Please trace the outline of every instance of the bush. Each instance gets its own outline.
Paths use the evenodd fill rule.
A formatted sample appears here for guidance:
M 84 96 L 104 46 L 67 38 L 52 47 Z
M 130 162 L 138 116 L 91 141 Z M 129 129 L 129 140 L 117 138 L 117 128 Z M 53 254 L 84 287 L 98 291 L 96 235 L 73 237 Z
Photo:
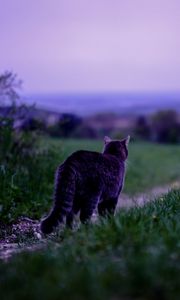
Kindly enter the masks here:
M 55 168 L 57 164 L 54 150 L 45 148 L 41 149 L 33 147 L 28 152 L 24 151 L 20 156 L 19 153 L 10 157 L 6 162 L 1 162 L 0 167 L 0 188 L 1 192 L 0 199 L 1 206 L 0 207 L 0 216 L 1 222 L 9 222 L 13 221 L 22 215 L 27 215 L 30 217 L 40 217 L 46 209 L 51 196 L 53 187 L 52 187 Z
M 5 74 L 0 76 L 0 97 L 2 107 L 0 119 L 0 188 L 1 192 L 0 197 L 0 216 L 1 222 L 8 222 L 12 221 L 22 214 L 26 214 L 35 216 L 39 216 L 42 212 L 40 208 L 42 204 L 46 206 L 48 202 L 48 198 L 52 190 L 52 186 L 48 182 L 53 182 L 54 170 L 56 165 L 54 152 L 46 147 L 44 148 L 40 147 L 39 136 L 36 132 L 32 132 L 28 130 L 23 131 L 19 131 L 14 128 L 14 124 L 19 115 L 20 107 L 16 105 L 16 100 L 18 96 L 16 89 L 18 86 L 16 80 L 16 76 L 6 72 Z M 8 102 L 8 108 L 6 105 Z
M 165 110 L 163 111 L 159 111 L 154 114 L 148 118 L 144 116 L 139 116 L 136 120 L 134 128 L 134 134 L 135 138 L 138 138 L 144 140 L 148 140 L 160 143 L 168 143 L 177 144 L 180 140 L 180 125 L 178 115 L 176 111 L 170 110 Z
M 65 113 L 64 113 L 59 117 L 59 121 L 58 121 L 54 124 L 47 127 L 47 132 L 50 136 L 57 137 L 63 137 L 68 138 L 73 136 L 79 126 L 81 126 L 82 120 L 81 118 L 73 114 Z
M 172 110 L 167 110 L 165 111 L 160 111 L 153 115 L 152 118 L 152 127 L 153 139 L 158 142 L 163 143 L 178 143 L 180 140 L 180 125 L 178 121 L 178 116 L 176 112 Z
M 151 136 L 151 129 L 148 121 L 146 117 L 144 116 L 139 116 L 136 121 L 135 124 L 134 133 L 135 137 L 140 138 L 138 139 L 149 140 Z
M 0 109 L 1 107 L 0 114 L 0 142 L 1 146 L 0 151 L 0 158 L 1 164 L 5 162 L 11 158 L 14 162 L 17 158 L 17 156 L 21 156 L 28 152 L 34 145 L 35 141 L 35 134 L 26 134 L 25 132 L 21 132 L 15 129 L 15 125 L 16 121 L 23 117 L 21 116 L 26 113 L 28 109 L 25 105 L 21 105 L 17 106 L 17 99 L 19 99 L 19 94 L 18 96 L 17 90 L 20 86 L 21 81 L 17 79 L 17 76 L 10 72 L 6 72 L 0 76 Z
M 73 114 L 63 113 L 59 121 L 59 124 L 60 136 L 64 137 L 68 137 L 72 136 L 73 133 L 76 129 L 81 123 L 82 122 L 81 118 Z
M 99 136 L 99 132 L 93 128 L 87 125 L 83 124 L 81 124 L 81 125 L 77 127 L 73 134 L 73 137 L 77 138 L 90 139 L 97 139 Z

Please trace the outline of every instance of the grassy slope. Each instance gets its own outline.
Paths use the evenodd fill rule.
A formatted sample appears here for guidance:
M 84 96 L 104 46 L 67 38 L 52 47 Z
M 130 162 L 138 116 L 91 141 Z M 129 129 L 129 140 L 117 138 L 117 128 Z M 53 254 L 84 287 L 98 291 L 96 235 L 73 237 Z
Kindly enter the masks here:
M 46 249 L 33 253 L 26 253 L 15 256 L 7 263 L 0 263 L 0 299 L 7 299 L 54 299 L 130 299 L 135 297 L 139 299 L 179 299 L 179 280 L 180 274 L 179 263 L 180 237 L 179 214 L 180 208 L 179 204 L 180 192 L 171 192 L 162 202 L 162 198 L 154 203 L 149 204 L 142 208 L 137 208 L 126 211 L 122 210 L 115 218 L 109 221 L 104 221 L 100 224 L 87 227 L 81 227 L 78 232 L 65 232 L 54 238 Z M 23 176 L 23 169 L 18 175 L 18 170 L 14 179 L 12 192 L 15 200 L 19 200 L 13 209 L 17 216 L 25 212 L 27 216 L 38 218 L 45 212 L 49 206 L 53 185 L 54 169 L 57 164 L 67 157 L 71 152 L 80 149 L 96 150 L 100 151 L 103 143 L 95 141 L 72 141 L 47 140 L 43 142 L 43 147 L 50 144 L 54 149 L 51 159 L 47 154 L 46 162 L 42 159 L 39 163 L 35 161 L 30 168 L 30 173 Z M 146 144 L 135 144 L 131 143 L 129 151 L 129 161 L 124 192 L 131 194 L 138 193 L 157 185 L 165 184 L 180 178 L 180 146 L 166 146 Z M 26 199 L 20 198 L 18 182 L 26 188 Z M 6 184 L 5 174 L 3 178 Z
M 180 213 L 180 192 L 176 191 L 170 193 L 162 199 L 162 198 L 141 208 L 135 208 L 128 211 L 121 211 L 115 218 L 108 221 L 103 221 L 99 224 L 86 227 L 81 227 L 78 232 L 71 232 L 65 231 L 64 234 L 56 238 L 56 247 L 53 242 L 45 250 L 34 253 L 25 253 L 14 257 L 7 263 L 0 264 L 0 291 L 1 299 L 46 299 L 149 299 L 179 299 L 180 293 L 180 287 L 179 283 L 180 273 L 180 225 L 179 221 Z

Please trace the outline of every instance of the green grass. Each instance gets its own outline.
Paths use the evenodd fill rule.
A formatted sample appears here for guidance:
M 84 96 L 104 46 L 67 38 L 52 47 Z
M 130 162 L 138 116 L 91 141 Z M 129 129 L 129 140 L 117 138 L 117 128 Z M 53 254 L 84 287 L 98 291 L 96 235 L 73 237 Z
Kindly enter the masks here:
M 139 143 L 137 144 L 131 144 L 129 150 L 129 158 L 127 166 L 127 173 L 125 187 L 123 191 L 131 195 L 135 193 L 143 192 L 148 190 L 155 186 L 164 185 L 177 180 L 180 180 L 180 145 L 163 145 L 147 143 Z
M 96 151 L 102 151 L 103 145 L 103 141 L 80 140 L 69 140 L 49 139 L 47 138 L 40 141 L 40 149 L 37 149 L 36 153 L 26 157 L 20 157 L 18 160 L 6 163 L 0 162 L 0 216 L 1 222 L 10 222 L 14 221 L 20 216 L 28 216 L 34 218 L 40 218 L 43 214 L 47 212 L 52 202 L 53 187 L 54 181 L 54 175 L 56 167 L 74 151 L 81 149 Z M 125 193 L 132 195 L 146 191 L 157 185 L 163 185 L 180 179 L 180 147 L 171 145 L 163 145 L 139 143 L 130 143 L 129 150 L 129 157 L 127 165 L 127 171 L 124 189 Z
M 146 205 L 142 208 L 134 208 L 127 210 L 122 210 L 113 218 L 109 220 L 102 220 L 97 224 L 93 224 L 89 226 L 81 226 L 78 231 L 71 231 L 65 230 L 58 233 L 44 241 L 44 247 L 31 253 L 26 252 L 15 255 L 6 262 L 0 261 L 0 299 L 39 299 L 100 299 L 179 299 L 180 295 L 180 254 L 180 225 L 179 221 L 180 213 L 180 191 L 173 191 L 166 196 Z M 6 225 L 23 215 L 33 218 L 39 218 L 48 211 L 51 205 L 53 188 L 54 174 L 56 168 L 69 154 L 79 149 L 102 151 L 103 141 L 43 139 L 36 151 L 27 156 L 16 157 L 8 162 L 2 161 L 0 165 L 0 211 L 1 223 Z M 124 192 L 130 195 L 147 191 L 155 186 L 168 184 L 180 179 L 180 146 L 137 143 L 130 143 Z M 17 235 L 17 242 L 31 244 L 42 244 L 33 237 L 33 232 L 28 236 L 21 236 L 20 231 Z M 0 233 L 0 238 L 9 232 Z
M 2 262 L 0 265 L 0 291 L 1 299 L 45 299 L 129 299 L 179 299 L 180 295 L 180 224 L 179 220 L 180 216 L 180 191 L 172 191 L 166 196 L 146 205 L 142 208 L 133 208 L 127 211 L 123 210 L 116 215 L 116 217 L 109 220 L 102 220 L 99 224 L 95 224 L 90 226 L 83 226 L 76 232 L 67 231 L 56 237 L 56 243 L 52 242 L 43 250 L 37 251 L 33 253 L 25 253 L 17 255 L 12 258 L 6 263 Z

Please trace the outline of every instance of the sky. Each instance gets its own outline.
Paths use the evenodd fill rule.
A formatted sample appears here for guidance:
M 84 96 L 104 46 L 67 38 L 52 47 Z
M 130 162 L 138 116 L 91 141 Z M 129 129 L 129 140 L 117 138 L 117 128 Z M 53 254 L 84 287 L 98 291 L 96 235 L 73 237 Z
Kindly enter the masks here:
M 75 92 L 93 92 L 106 91 L 110 92 L 129 91 L 180 91 L 180 0 L 174 0 L 0 0 L 0 38 L 1 42 L 0 53 L 0 72 L 7 70 L 12 70 L 24 81 L 23 88 L 26 93 Z

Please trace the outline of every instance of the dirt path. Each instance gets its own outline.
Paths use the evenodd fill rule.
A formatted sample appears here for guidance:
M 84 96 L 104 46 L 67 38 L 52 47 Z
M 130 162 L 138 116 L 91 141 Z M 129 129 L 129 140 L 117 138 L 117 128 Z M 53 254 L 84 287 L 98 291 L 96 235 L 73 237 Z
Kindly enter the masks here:
M 46 243 L 46 238 L 43 238 L 39 229 L 39 220 L 32 220 L 28 218 L 20 218 L 18 223 L 12 225 L 12 227 L 7 230 L 8 234 L 6 234 L 5 238 L 0 241 L 0 259 L 6 260 L 12 256 L 13 254 L 21 252 L 23 250 L 35 251 L 42 248 Z M 135 206 L 141 206 L 155 198 L 165 194 L 172 189 L 180 189 L 180 182 L 178 181 L 166 186 L 156 187 L 151 190 L 141 194 L 131 197 L 123 193 L 120 196 L 118 204 L 118 208 L 129 208 Z M 30 245 L 25 244 L 26 237 L 28 239 L 32 237 L 32 244 Z M 94 215 L 94 219 L 98 219 L 96 215 Z
M 179 189 L 180 187 L 180 181 L 176 181 L 168 185 L 163 186 L 159 186 L 155 187 L 148 191 L 143 192 L 145 193 L 138 194 L 135 196 L 133 197 L 132 195 L 131 197 L 123 193 L 120 196 L 119 202 L 118 203 L 118 207 L 121 208 L 121 207 L 128 208 L 134 206 L 141 206 L 157 197 L 159 197 L 164 194 L 168 193 L 171 189 Z

